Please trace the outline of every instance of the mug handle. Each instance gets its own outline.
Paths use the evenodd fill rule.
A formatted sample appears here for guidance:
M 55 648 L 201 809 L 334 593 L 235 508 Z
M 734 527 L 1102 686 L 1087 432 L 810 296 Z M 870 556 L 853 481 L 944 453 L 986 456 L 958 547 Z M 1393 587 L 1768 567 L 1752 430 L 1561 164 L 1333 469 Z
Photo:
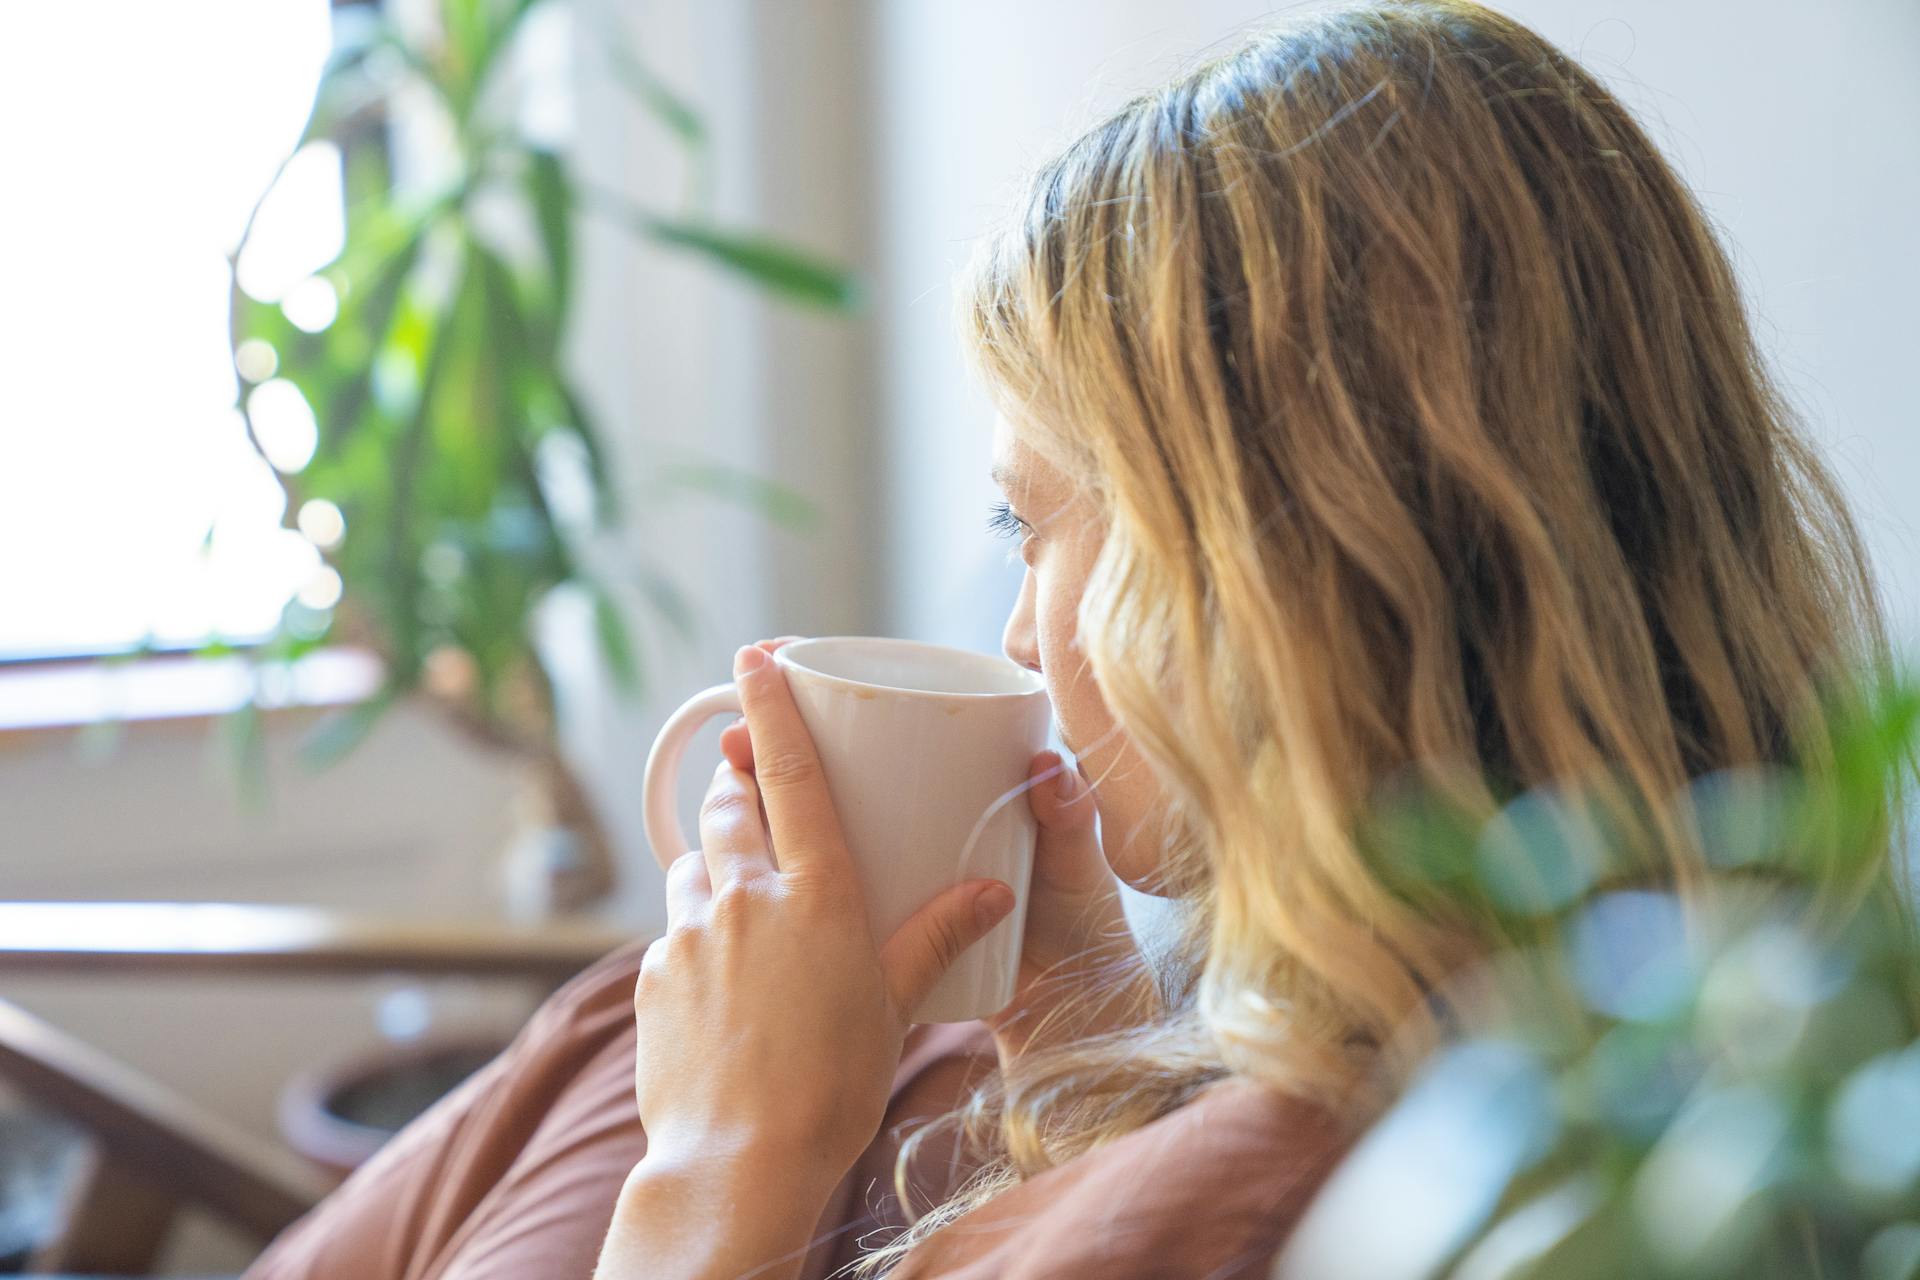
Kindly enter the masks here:
M 712 718 L 725 714 L 741 715 L 742 706 L 736 687 L 730 683 L 709 688 L 688 699 L 668 720 L 650 749 L 644 772 L 643 787 L 644 828 L 656 858 L 664 869 L 690 849 L 677 812 L 678 778 L 685 750 L 695 732 Z

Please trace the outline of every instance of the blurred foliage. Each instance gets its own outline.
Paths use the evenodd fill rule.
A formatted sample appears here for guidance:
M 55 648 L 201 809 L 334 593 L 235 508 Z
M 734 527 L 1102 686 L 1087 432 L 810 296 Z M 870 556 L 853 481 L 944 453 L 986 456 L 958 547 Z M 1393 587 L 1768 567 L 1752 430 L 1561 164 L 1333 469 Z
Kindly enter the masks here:
M 343 597 L 333 611 L 292 603 L 263 658 L 289 659 L 333 638 L 367 643 L 383 657 L 387 681 L 380 697 L 331 723 L 313 746 L 320 757 L 338 756 L 397 698 L 425 686 L 490 737 L 537 748 L 551 739 L 552 690 L 533 640 L 533 613 L 555 587 L 575 583 L 591 596 L 595 631 L 611 673 L 629 691 L 643 680 L 642 655 L 619 601 L 631 594 L 677 634 L 690 632 L 693 613 L 665 572 L 622 551 L 616 579 L 590 569 L 584 547 L 621 517 L 604 428 L 561 361 L 578 264 L 575 215 L 604 217 L 636 239 L 694 255 L 796 304 L 843 312 L 857 305 L 855 278 L 846 270 L 770 238 L 717 227 L 694 206 L 673 215 L 642 209 L 577 175 L 570 160 L 521 127 L 513 53 L 541 0 L 440 0 L 433 38 L 417 41 L 366 6 L 336 11 L 336 43 L 299 148 L 322 139 L 341 145 L 348 202 L 344 251 L 320 273 L 338 297 L 338 315 L 317 333 L 295 326 L 281 307 L 233 289 L 234 347 L 271 346 L 269 369 L 297 386 L 318 418 L 318 446 L 310 462 L 288 477 L 290 525 L 303 501 L 327 499 L 344 515 L 344 537 L 326 555 L 342 577 Z M 393 112 L 439 111 L 453 148 L 450 180 L 426 195 L 400 194 L 390 177 L 386 129 Z M 608 32 L 610 69 L 638 106 L 684 148 L 696 181 L 706 172 L 701 118 Z M 809 504 L 780 485 L 715 462 L 679 463 L 688 488 L 743 502 L 775 521 L 805 522 Z
M 1441 1041 L 1332 1177 L 1275 1273 L 1296 1280 L 1415 1280 L 1822 1277 L 1832 1280 L 1913 1280 L 1920 1275 L 1920 947 L 1912 922 L 1910 804 L 1920 751 L 1920 684 L 1875 680 L 1829 708 L 1819 765 L 1728 770 L 1697 779 L 1670 807 L 1688 831 L 1688 857 L 1707 869 L 1696 884 L 1649 874 L 1627 848 L 1604 789 L 1545 788 L 1510 797 L 1492 821 L 1474 822 L 1429 789 L 1389 787 L 1368 822 L 1369 848 L 1407 895 L 1477 922 L 1481 935 L 1507 939 L 1444 994 Z

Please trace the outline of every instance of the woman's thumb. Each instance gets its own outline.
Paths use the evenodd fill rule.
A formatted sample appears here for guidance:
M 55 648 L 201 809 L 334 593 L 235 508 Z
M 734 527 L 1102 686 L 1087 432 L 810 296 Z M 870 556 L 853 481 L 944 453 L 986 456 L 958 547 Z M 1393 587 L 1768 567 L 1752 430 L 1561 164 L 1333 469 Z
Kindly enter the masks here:
M 909 1015 L 964 951 L 998 925 L 1016 905 L 1012 889 L 999 880 L 972 880 L 943 891 L 902 924 L 882 948 L 881 961 L 891 995 L 900 1011 Z

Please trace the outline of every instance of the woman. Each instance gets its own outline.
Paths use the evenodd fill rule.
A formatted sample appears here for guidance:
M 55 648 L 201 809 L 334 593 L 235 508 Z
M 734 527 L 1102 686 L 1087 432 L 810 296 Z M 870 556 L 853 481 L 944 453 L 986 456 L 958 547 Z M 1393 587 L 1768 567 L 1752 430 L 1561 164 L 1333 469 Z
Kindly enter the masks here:
M 1020 993 L 987 1029 L 907 1029 L 900 1011 L 1007 908 L 1004 888 L 974 881 L 939 897 L 890 940 L 865 937 L 817 764 L 765 644 L 735 663 L 746 709 L 702 813 L 702 849 L 672 868 L 670 934 L 645 952 L 633 1001 L 643 1150 L 617 1190 L 599 1277 L 823 1275 L 823 1241 L 866 1272 L 919 1277 L 1261 1275 L 1320 1179 L 1394 1084 L 1397 1053 L 1416 1052 L 1447 1020 L 1446 980 L 1502 942 L 1495 929 L 1393 884 L 1356 833 L 1379 789 L 1417 781 L 1484 819 L 1515 789 L 1606 778 L 1634 875 L 1698 893 L 1706 867 L 1677 798 L 1697 774 L 1760 761 L 1818 770 L 1826 752 L 1817 708 L 1835 674 L 1884 655 L 1862 553 L 1832 483 L 1793 427 L 1750 337 L 1732 272 L 1696 204 L 1620 104 L 1567 57 L 1512 20 L 1459 0 L 1384 0 L 1290 22 L 1126 105 L 1040 170 L 1017 217 L 982 250 L 961 294 L 969 347 L 1001 407 L 995 463 L 1027 573 L 1005 648 L 1045 677 L 1078 772 L 1035 760 L 1032 804 L 1041 829 Z M 363 1184 L 391 1191 L 451 1133 L 484 1148 L 478 1105 L 538 1072 L 506 1064 L 450 1105 Z M 1110 874 L 1178 901 L 1185 930 L 1168 963 L 1151 968 L 1131 949 Z M 476 1174 L 441 1232 L 538 1233 L 537 1213 Z M 956 1104 L 901 1152 L 901 1212 L 857 1216 L 904 1123 Z M 611 1020 L 625 958 L 591 981 L 597 1018 Z M 862 1254 L 856 1228 L 909 1217 L 908 1230 Z M 407 1275 L 488 1274 L 473 1250 L 464 1265 L 408 1262 Z
M 1028 573 L 1005 648 L 1048 679 L 1063 737 L 1088 773 L 1115 874 L 1192 903 L 1192 974 L 1158 1010 L 1135 998 L 1092 1010 L 1055 1042 L 1021 1038 L 1071 1006 L 1038 972 L 1120 927 L 1092 842 L 1055 838 L 1044 851 L 1027 944 L 1035 972 L 996 1028 L 1002 1090 L 982 1099 L 980 1133 L 1005 1137 L 982 1179 L 922 1221 L 893 1255 L 895 1276 L 1259 1273 L 1302 1184 L 1365 1107 L 1382 1049 L 1459 965 L 1497 940 L 1394 895 L 1356 842 L 1356 826 L 1378 785 L 1411 774 L 1490 815 L 1489 777 L 1525 786 L 1611 775 L 1647 815 L 1636 871 L 1685 886 L 1701 876 L 1670 800 L 1705 770 L 1814 756 L 1820 678 L 1877 643 L 1862 560 L 1829 482 L 1787 422 L 1761 371 L 1726 262 L 1693 202 L 1617 102 L 1566 58 L 1513 22 L 1469 4 L 1414 1 L 1347 8 L 1268 36 L 1126 106 L 1039 172 L 1020 220 L 989 245 L 965 291 L 970 342 L 1004 411 L 998 463 Z M 638 987 L 640 1114 L 654 1144 L 622 1194 L 600 1275 L 781 1275 L 880 1121 L 905 1008 L 959 946 L 999 918 L 1004 891 L 961 885 L 884 943 L 844 936 L 846 877 L 830 804 L 776 667 L 749 649 L 738 667 L 752 746 L 736 730 L 701 823 L 705 852 L 674 867 L 675 931 L 649 955 Z M 1074 804 L 1065 772 L 1034 791 L 1042 824 Z M 1111 975 L 1095 969 L 1089 998 L 1111 997 Z

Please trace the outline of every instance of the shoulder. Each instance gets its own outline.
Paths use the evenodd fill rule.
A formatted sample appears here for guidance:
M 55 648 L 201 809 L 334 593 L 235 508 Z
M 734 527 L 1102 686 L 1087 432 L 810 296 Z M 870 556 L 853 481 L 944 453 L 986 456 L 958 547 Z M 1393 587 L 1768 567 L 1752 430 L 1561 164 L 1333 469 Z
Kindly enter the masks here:
M 932 1278 L 1099 1276 L 1103 1280 L 1153 1276 L 1264 1276 L 1268 1263 L 1347 1144 L 1345 1131 L 1328 1112 L 1249 1080 L 1230 1078 L 1211 1087 L 1184 1107 L 1142 1128 L 1015 1187 L 930 1237 L 908 1255 L 894 1274 L 904 1280 Z

